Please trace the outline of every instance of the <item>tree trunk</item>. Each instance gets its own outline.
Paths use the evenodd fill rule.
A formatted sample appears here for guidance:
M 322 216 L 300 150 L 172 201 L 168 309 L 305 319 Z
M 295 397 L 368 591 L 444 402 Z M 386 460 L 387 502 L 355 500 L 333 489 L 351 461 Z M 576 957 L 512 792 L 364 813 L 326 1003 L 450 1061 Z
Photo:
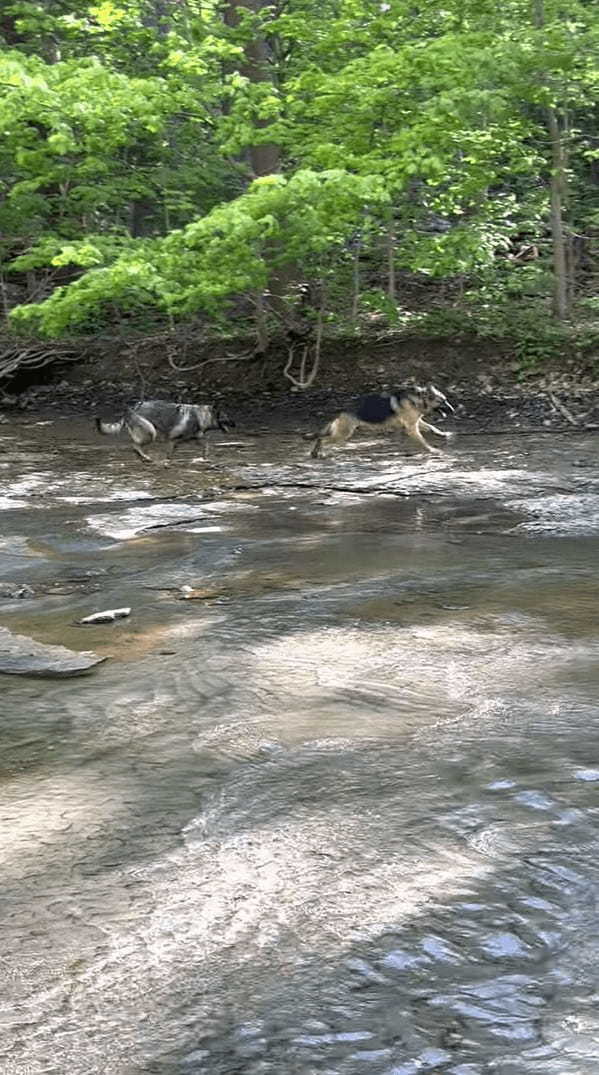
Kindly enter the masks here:
M 17 31 L 16 26 L 16 16 L 3 14 L 0 17 L 0 36 L 9 48 L 17 46 L 25 40 L 25 36 Z
M 389 300 L 395 305 L 396 301 L 395 251 L 394 217 L 391 209 L 386 234 L 387 266 L 387 291 Z
M 2 314 L 2 318 L 5 323 L 8 323 L 10 310 L 9 305 L 6 285 L 5 282 L 4 273 L 0 271 L 0 294 Z
M 554 316 L 560 320 L 568 319 L 570 311 L 570 291 L 568 283 L 568 270 L 569 266 L 568 243 L 564 221 L 564 206 L 567 187 L 566 161 L 557 111 L 551 104 L 546 110 L 546 125 L 549 134 L 551 149 L 550 206 L 550 223 L 552 238 L 553 268 L 553 284 L 552 307 Z M 540 30 L 544 28 L 546 22 L 544 0 L 533 0 L 533 21 L 536 28 Z M 549 79 L 546 73 L 540 71 L 541 84 L 548 85 Z
M 256 330 L 256 349 L 259 354 L 265 354 L 268 348 L 270 342 L 269 337 L 263 291 L 258 291 L 255 297 L 255 313 L 254 318 Z
M 570 290 L 568 282 L 569 259 L 568 254 L 568 240 L 563 218 L 566 182 L 565 160 L 558 118 L 554 108 L 547 108 L 547 125 L 550 137 L 552 160 L 552 166 L 550 184 L 550 219 L 553 253 L 553 296 L 552 307 L 554 316 L 560 320 L 566 320 L 570 313 Z
M 130 233 L 133 238 L 139 238 L 146 237 L 152 234 L 153 228 L 153 219 L 155 211 L 155 203 L 148 197 L 138 199 L 130 203 L 129 210 L 129 229 Z
M 352 280 L 352 293 L 351 318 L 352 324 L 355 328 L 357 324 L 360 296 L 360 265 L 361 241 L 358 241 L 354 250 L 353 257 Z
M 241 72 L 253 85 L 276 82 L 273 66 L 273 50 L 267 37 L 263 34 L 257 34 L 244 45 L 244 61 L 240 67 Z M 270 274 L 268 286 L 268 301 L 271 309 L 283 326 L 287 323 L 290 312 L 285 296 L 297 277 L 297 270 L 292 265 L 283 265 Z M 281 172 L 281 150 L 278 144 L 261 139 L 247 148 L 252 177 L 257 178 Z M 241 21 L 241 12 L 246 9 L 259 16 L 262 10 L 270 6 L 266 0 L 227 0 L 224 15 L 225 25 L 235 29 Z M 264 248 L 265 256 L 275 258 L 281 254 L 280 243 L 272 239 Z M 263 131 L 268 128 L 270 121 L 255 119 L 255 131 Z
M 141 21 L 145 27 L 155 30 L 159 38 L 163 39 L 168 35 L 170 21 L 174 5 L 173 0 L 153 0 L 145 5 Z
M 272 50 L 266 37 L 258 33 L 244 45 L 244 62 L 241 66 L 241 73 L 253 84 L 273 82 L 273 74 L 270 62 Z M 249 147 L 249 158 L 253 174 L 256 178 L 280 171 L 281 161 L 280 147 L 276 143 L 262 142 Z M 224 15 L 225 24 L 235 29 L 239 24 L 241 19 L 240 11 L 249 10 L 257 16 L 268 6 L 267 0 L 228 0 Z M 256 130 L 263 130 L 268 127 L 270 121 L 257 119 Z

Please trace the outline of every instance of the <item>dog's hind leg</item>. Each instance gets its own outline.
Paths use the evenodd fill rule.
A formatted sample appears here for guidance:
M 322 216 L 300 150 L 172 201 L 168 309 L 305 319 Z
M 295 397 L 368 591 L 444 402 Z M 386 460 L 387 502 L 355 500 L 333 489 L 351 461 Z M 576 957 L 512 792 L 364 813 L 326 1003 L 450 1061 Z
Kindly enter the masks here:
M 311 458 L 317 458 L 322 457 L 322 448 L 323 442 L 334 444 L 338 444 L 347 442 L 360 424 L 359 420 L 354 416 L 345 411 L 327 425 L 319 435 L 316 440 L 310 454 Z
M 153 464 L 155 461 L 148 455 L 144 452 L 140 446 L 134 443 L 133 445 L 133 449 L 140 458 L 145 462 Z
M 128 416 L 126 423 L 126 427 L 133 444 L 134 450 L 139 457 L 146 462 L 153 463 L 153 459 L 143 451 L 143 447 L 155 441 L 157 434 L 155 427 L 150 421 L 137 414 L 133 413 Z

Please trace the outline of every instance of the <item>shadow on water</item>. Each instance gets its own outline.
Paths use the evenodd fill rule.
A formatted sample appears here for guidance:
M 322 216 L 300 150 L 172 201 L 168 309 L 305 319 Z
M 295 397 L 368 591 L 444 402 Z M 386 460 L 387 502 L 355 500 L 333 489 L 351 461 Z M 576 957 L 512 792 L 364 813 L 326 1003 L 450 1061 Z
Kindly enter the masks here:
M 596 542 L 599 490 L 593 443 L 583 438 L 522 444 L 469 440 L 453 457 L 429 463 L 401 455 L 393 445 L 362 445 L 319 469 L 289 458 L 292 441 L 275 438 L 228 452 L 208 473 L 192 462 L 173 475 L 129 468 L 118 451 L 54 429 L 39 497 L 41 430 L 5 427 L 2 577 L 31 582 L 35 598 L 3 602 L 4 624 L 42 639 L 109 653 L 115 658 L 84 681 L 2 683 L 3 966 L 13 1002 L 0 1046 L 0 1071 L 170 1075 L 312 1075 L 411 1075 L 434 1070 L 459 1075 L 581 1075 L 597 1071 L 597 784 L 599 777 Z M 71 624 L 87 610 L 132 604 L 131 622 L 86 631 Z M 212 588 L 212 600 L 179 602 L 176 591 L 184 582 Z

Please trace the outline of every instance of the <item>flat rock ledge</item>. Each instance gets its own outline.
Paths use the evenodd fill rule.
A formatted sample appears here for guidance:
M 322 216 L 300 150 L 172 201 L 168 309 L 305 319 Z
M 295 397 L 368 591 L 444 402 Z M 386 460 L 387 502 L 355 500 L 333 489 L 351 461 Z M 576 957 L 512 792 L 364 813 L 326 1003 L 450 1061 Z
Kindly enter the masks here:
M 0 674 L 58 678 L 68 677 L 86 674 L 106 659 L 91 652 L 75 652 L 59 645 L 51 645 L 38 642 L 26 636 L 14 634 L 8 629 L 0 627 Z

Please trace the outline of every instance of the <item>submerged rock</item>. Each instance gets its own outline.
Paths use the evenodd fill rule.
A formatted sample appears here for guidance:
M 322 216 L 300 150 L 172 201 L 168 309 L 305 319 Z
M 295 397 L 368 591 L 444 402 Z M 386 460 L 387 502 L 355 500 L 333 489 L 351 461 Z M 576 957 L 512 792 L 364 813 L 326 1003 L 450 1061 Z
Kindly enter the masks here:
M 5 582 L 0 582 L 0 597 L 10 599 L 21 599 L 35 597 L 35 592 L 31 587 L 26 584 L 22 584 Z
M 65 677 L 85 674 L 98 664 L 107 659 L 92 652 L 74 652 L 62 646 L 40 643 L 26 636 L 14 634 L 7 628 L 0 628 L 0 673 L 15 675 L 26 675 L 40 677 Z

